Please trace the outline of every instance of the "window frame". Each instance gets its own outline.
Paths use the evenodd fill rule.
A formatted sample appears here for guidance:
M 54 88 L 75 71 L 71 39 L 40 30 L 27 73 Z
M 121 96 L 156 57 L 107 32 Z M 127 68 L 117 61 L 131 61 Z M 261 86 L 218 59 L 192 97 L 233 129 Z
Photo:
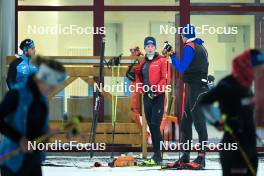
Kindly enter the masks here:
M 104 12 L 120 11 L 124 11 L 135 12 L 141 11 L 148 12 L 153 11 L 157 12 L 161 11 L 172 12 L 179 12 L 180 20 L 180 26 L 184 26 L 185 24 L 190 23 L 190 15 L 193 13 L 200 13 L 231 14 L 251 14 L 264 13 L 264 3 L 261 2 L 261 0 L 255 0 L 255 3 L 191 3 L 190 0 L 179 0 L 179 4 L 171 5 L 152 5 L 154 6 L 146 5 L 105 5 L 103 0 L 94 0 L 93 5 L 63 6 L 54 6 L 18 5 L 18 0 L 16 0 L 15 5 L 15 51 L 17 54 L 18 34 L 18 12 L 23 11 L 80 11 L 93 12 L 93 27 L 104 27 Z M 176 82 L 180 84 L 177 87 L 177 92 L 178 100 L 175 104 L 175 115 L 182 118 L 183 111 L 184 85 L 181 77 L 179 73 L 175 73 L 174 77 Z M 93 55 L 100 55 L 100 47 L 101 35 L 94 35 L 93 46 Z M 99 116 L 99 122 L 103 122 L 103 111 Z M 180 43 L 180 48 L 182 48 L 184 44 Z M 103 102 L 101 106 L 103 108 Z

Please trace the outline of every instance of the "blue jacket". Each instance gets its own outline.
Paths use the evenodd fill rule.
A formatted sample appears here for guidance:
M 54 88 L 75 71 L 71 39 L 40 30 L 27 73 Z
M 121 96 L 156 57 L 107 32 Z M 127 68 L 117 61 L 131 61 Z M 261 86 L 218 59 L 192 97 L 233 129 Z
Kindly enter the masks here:
M 9 89 L 12 89 L 17 83 L 21 83 L 26 82 L 27 78 L 34 73 L 36 73 L 38 69 L 35 65 L 32 64 L 30 60 L 26 55 L 22 54 L 20 58 L 18 58 L 11 63 L 10 64 L 7 76 L 7 84 Z
M 9 124 L 12 128 L 19 132 L 22 136 L 26 136 L 28 112 L 33 101 L 33 95 L 30 89 L 26 83 L 21 83 L 23 84 L 17 84 L 14 88 L 18 93 L 18 105 L 15 111 L 7 118 L 5 122 Z M 14 156 L 3 161 L 0 161 L 0 164 L 8 168 L 14 172 L 15 173 L 19 171 L 23 163 L 24 156 L 25 154 L 21 152 L 20 152 Z M 19 144 L 8 138 L 9 137 L 4 136 L 2 141 L 0 145 L 0 156 L 2 156 L 11 151 L 19 147 Z M 45 118 L 45 124 L 43 129 L 41 129 L 43 133 L 47 133 L 48 131 L 48 118 L 49 117 Z M 44 160 L 45 156 L 43 152 L 40 153 L 41 157 L 41 161 L 40 162 Z M 47 101 L 45 97 L 41 97 L 41 101 L 43 101 L 47 105 Z M 39 116 L 35 116 L 36 118 Z
M 171 57 L 172 61 L 172 65 L 175 67 L 178 72 L 183 73 L 188 67 L 192 61 L 195 55 L 195 52 L 193 48 L 187 45 L 185 45 L 183 49 L 182 59 L 178 58 L 177 58 L 176 54 L 173 54 Z M 198 38 L 197 38 L 194 42 L 200 45 L 201 45 L 205 42 L 202 39 Z

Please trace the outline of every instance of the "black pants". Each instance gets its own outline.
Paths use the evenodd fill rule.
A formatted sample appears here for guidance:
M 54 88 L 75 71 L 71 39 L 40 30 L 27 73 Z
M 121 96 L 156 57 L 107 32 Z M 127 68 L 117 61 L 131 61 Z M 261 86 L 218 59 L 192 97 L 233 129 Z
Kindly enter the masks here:
M 165 94 L 163 93 L 154 98 L 153 100 L 151 99 L 145 94 L 143 98 L 144 106 L 144 110 L 147 122 L 148 125 L 150 130 L 153 147 L 153 150 L 154 154 L 160 156 L 160 141 L 163 141 L 162 136 L 160 131 L 160 127 L 162 120 L 164 112 L 164 102 Z
M 15 173 L 8 168 L 3 166 L 2 168 L 1 166 L 1 176 L 42 176 L 41 165 L 40 161 L 39 154 L 35 153 L 30 153 L 32 154 L 27 154 L 25 155 L 23 163 L 21 169 L 17 172 L 19 173 Z
M 181 133 L 180 134 L 180 141 L 183 143 L 187 143 L 191 144 L 192 136 L 192 123 L 194 123 L 195 128 L 198 134 L 199 140 L 200 145 L 204 141 L 208 141 L 208 137 L 205 118 L 201 113 L 200 109 L 199 108 L 199 101 L 203 95 L 204 94 L 208 91 L 208 86 L 203 84 L 187 84 L 188 91 L 187 100 L 186 105 L 185 103 L 184 115 L 181 123 L 180 126 Z M 190 151 L 188 150 L 183 152 L 188 154 Z M 201 149 L 202 151 L 205 149 Z

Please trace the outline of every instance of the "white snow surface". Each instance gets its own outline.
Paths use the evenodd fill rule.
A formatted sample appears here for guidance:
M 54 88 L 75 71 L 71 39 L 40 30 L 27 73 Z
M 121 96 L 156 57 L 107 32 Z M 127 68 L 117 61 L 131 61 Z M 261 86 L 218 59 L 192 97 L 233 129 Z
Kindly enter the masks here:
M 120 168 L 100 167 L 96 168 L 92 167 L 95 162 L 99 162 L 105 165 L 110 161 L 109 156 L 105 156 L 95 157 L 91 160 L 88 155 L 86 156 L 64 156 L 60 155 L 56 156 L 49 156 L 46 161 L 44 166 L 42 167 L 43 175 L 46 176 L 221 176 L 222 174 L 221 166 L 219 162 L 219 156 L 216 154 L 208 154 L 206 161 L 206 166 L 205 170 L 194 171 L 188 170 L 160 170 L 159 167 L 150 167 L 130 168 L 126 167 Z M 257 176 L 264 176 L 264 158 L 260 158 L 259 161 L 258 172 Z M 173 161 L 173 159 L 177 159 L 179 155 L 173 155 L 169 154 L 164 156 L 165 160 L 169 161 Z M 192 155 L 192 159 L 195 158 L 195 155 Z

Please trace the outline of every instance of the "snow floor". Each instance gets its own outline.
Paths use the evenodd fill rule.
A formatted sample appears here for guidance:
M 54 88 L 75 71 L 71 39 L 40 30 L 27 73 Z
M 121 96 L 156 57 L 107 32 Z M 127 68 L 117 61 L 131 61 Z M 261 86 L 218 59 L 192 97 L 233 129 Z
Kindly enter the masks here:
M 206 169 L 201 171 L 179 170 L 160 170 L 159 167 L 154 167 L 126 168 L 118 168 L 102 167 L 94 168 L 89 166 L 93 166 L 94 162 L 99 162 L 106 166 L 109 161 L 111 161 L 108 156 L 97 156 L 92 159 L 86 154 L 87 156 L 81 155 L 75 156 L 71 155 L 71 156 L 56 155 L 48 156 L 46 160 L 42 169 L 44 176 L 177 176 L 175 175 L 183 176 L 222 176 L 221 166 L 219 162 L 219 157 L 217 153 L 212 153 L 207 155 L 206 164 Z M 259 161 L 258 173 L 257 176 L 264 176 L 264 158 L 260 158 Z M 178 158 L 178 154 L 171 154 L 170 152 L 169 156 L 166 154 L 164 154 L 165 161 L 173 161 L 173 159 Z M 195 158 L 197 156 L 194 154 L 192 154 L 192 158 Z M 136 156 L 140 156 L 135 154 L 134 154 Z

